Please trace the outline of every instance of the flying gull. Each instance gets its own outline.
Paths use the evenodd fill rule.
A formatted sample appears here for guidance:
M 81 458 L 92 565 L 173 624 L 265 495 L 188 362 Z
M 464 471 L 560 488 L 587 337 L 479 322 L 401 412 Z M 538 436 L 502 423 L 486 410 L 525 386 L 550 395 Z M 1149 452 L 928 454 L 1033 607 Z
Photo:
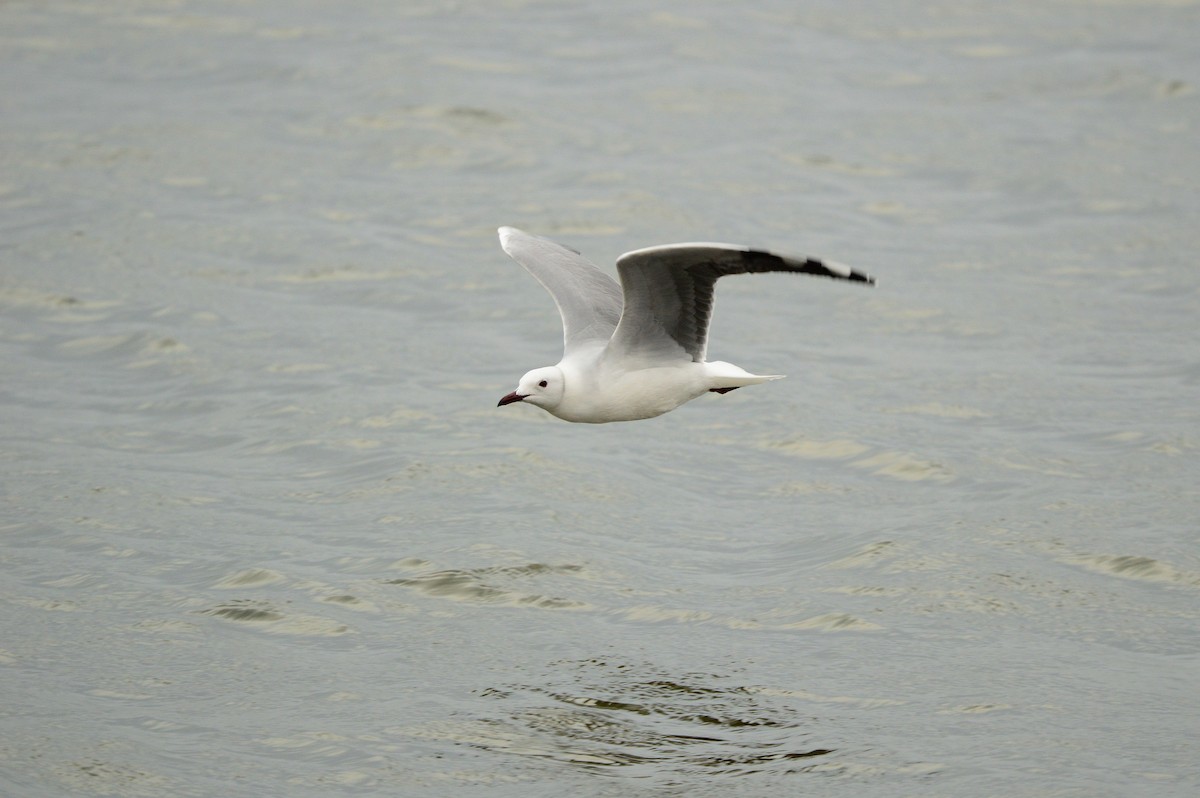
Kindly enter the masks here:
M 784 375 L 754 375 L 730 363 L 706 360 L 708 331 L 716 279 L 727 275 L 772 272 L 807 274 L 873 285 L 874 277 L 833 261 L 784 256 L 736 245 L 716 243 L 684 243 L 654 246 L 625 253 L 616 262 L 620 285 L 577 252 L 545 238 L 503 226 L 498 231 L 503 250 L 532 274 L 553 297 L 564 323 L 564 355 L 557 365 L 531 370 L 520 379 L 517 389 L 500 399 L 498 406 L 521 402 L 535 405 L 566 421 L 592 423 L 639 420 L 661 415 L 708 392 L 722 394 L 740 387 L 778 379 Z

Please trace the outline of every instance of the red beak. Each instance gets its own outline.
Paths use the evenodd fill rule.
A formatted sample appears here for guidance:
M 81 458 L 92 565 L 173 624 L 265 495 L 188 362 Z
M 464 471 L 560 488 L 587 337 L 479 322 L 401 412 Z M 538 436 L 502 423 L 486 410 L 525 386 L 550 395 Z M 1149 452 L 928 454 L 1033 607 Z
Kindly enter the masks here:
M 497 407 L 503 406 L 509 404 L 520 401 L 527 397 L 529 395 L 523 395 L 519 394 L 514 391 L 506 395 L 499 400 Z

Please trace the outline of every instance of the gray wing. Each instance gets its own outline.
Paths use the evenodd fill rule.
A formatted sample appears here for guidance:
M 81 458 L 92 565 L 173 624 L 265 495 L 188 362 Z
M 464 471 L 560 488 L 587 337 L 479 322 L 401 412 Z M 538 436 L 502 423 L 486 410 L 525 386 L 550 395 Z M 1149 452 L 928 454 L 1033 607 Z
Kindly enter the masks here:
M 873 277 L 836 262 L 783 256 L 735 245 L 710 243 L 685 243 L 646 248 L 624 254 L 616 261 L 624 296 L 624 312 L 610 344 L 614 354 L 659 359 L 690 359 L 697 362 L 705 361 L 715 282 L 721 277 L 734 274 L 776 272 L 807 274 L 874 285 Z
M 552 296 L 562 317 L 564 332 L 564 354 L 569 354 L 581 345 L 597 342 L 604 344 L 608 342 L 620 318 L 623 304 L 621 288 L 614 280 L 578 253 L 554 242 L 511 227 L 501 227 L 498 231 L 502 247 L 506 253 L 531 273 Z

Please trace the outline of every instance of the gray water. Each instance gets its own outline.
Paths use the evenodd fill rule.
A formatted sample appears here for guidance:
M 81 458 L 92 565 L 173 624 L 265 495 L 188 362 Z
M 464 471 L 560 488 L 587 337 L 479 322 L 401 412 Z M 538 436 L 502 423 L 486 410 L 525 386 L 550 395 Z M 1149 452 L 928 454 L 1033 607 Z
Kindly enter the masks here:
M 339 3 L 314 0 L 49 0 L 0 4 L 0 794 L 118 796 L 1194 796 L 1200 788 L 1200 360 L 1196 258 L 1200 229 L 1200 6 L 1193 2 L 575 2 Z M 781 275 L 730 278 L 719 285 L 711 356 L 790 379 L 696 401 L 658 420 L 571 426 L 529 406 L 494 407 L 525 370 L 557 360 L 561 329 L 550 297 L 497 247 L 501 223 L 558 238 L 605 266 L 626 249 L 681 240 L 725 240 L 835 258 L 877 275 L 876 289 Z

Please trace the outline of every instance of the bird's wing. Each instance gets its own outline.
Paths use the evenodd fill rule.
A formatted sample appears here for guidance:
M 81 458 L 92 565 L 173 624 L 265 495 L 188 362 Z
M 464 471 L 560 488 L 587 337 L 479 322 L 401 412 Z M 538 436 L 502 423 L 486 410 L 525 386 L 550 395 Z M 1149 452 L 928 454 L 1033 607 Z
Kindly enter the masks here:
M 713 304 L 714 283 L 722 276 L 747 273 L 791 272 L 873 284 L 874 278 L 842 264 L 814 259 L 782 256 L 741 246 L 715 243 L 683 243 L 639 249 L 622 255 L 616 262 L 624 297 L 624 311 L 608 348 L 616 356 L 667 360 L 682 359 L 703 362 L 706 356 L 708 330 Z
M 582 345 L 608 342 L 620 318 L 622 309 L 622 294 L 620 286 L 610 277 L 576 252 L 548 239 L 532 235 L 512 227 L 501 227 L 498 231 L 502 247 L 506 253 L 525 268 L 552 296 L 562 317 L 564 332 L 564 354 L 569 354 Z

